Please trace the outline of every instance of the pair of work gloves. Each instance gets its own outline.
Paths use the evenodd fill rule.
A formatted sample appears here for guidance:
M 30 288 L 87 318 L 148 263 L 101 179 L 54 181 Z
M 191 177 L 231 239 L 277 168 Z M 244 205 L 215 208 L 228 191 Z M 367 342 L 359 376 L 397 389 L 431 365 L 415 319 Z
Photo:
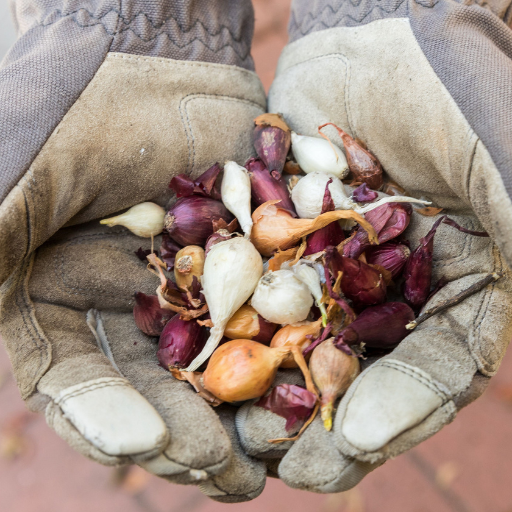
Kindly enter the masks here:
M 172 482 L 198 485 L 204 493 L 222 502 L 251 500 L 262 492 L 267 476 L 278 476 L 290 487 L 325 493 L 348 490 L 379 465 L 427 439 L 455 418 L 458 410 L 476 399 L 496 372 L 511 336 L 512 192 L 512 33 L 507 24 L 512 12 L 504 2 L 478 3 L 435 0 L 294 1 L 290 21 L 290 43 L 284 50 L 267 100 L 250 55 L 254 16 L 249 0 L 79 0 L 17 0 L 13 6 L 19 37 L 0 67 L 0 329 L 22 397 L 30 409 L 44 413 L 49 425 L 76 450 L 101 464 L 114 465 L 134 463 Z M 435 238 L 433 282 L 444 276 L 450 283 L 433 297 L 429 306 L 458 293 L 490 272 L 504 272 L 504 277 L 463 302 L 423 323 L 388 356 L 363 362 L 365 368 L 338 405 L 332 432 L 326 432 L 318 417 L 297 442 L 272 445 L 266 440 L 286 435 L 283 418 L 248 403 L 239 408 L 226 404 L 213 409 L 189 387 L 157 364 L 155 340 L 137 331 L 132 314 L 134 292 L 155 293 L 157 282 L 134 253 L 149 243 L 124 229 L 100 226 L 98 220 L 144 201 L 168 202 L 167 185 L 180 172 L 196 177 L 214 163 L 233 159 L 242 165 L 252 154 L 253 119 L 265 111 L 281 113 L 294 131 L 315 136 L 319 125 L 331 121 L 364 142 L 382 163 L 389 177 L 417 198 L 427 199 L 469 230 L 486 230 L 491 238 L 472 237 L 442 223 Z M 415 248 L 435 219 L 414 215 L 406 236 Z M 292 382 L 295 375 L 282 371 L 277 382 Z M 335 131 L 326 130 L 334 142 L 343 146 Z

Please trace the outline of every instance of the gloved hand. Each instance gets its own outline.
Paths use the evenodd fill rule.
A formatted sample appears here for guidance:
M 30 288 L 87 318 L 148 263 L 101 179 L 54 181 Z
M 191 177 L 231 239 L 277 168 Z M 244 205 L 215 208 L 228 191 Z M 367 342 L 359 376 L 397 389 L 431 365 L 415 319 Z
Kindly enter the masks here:
M 158 366 L 155 341 L 136 330 L 132 313 L 134 292 L 154 293 L 158 282 L 133 253 L 141 246 L 148 249 L 151 242 L 134 236 L 125 229 L 100 226 L 98 220 L 141 202 L 154 200 L 165 206 L 167 185 L 178 172 L 196 176 L 216 162 L 230 159 L 242 162 L 252 154 L 253 118 L 265 110 L 265 95 L 249 54 L 254 18 L 249 0 L 145 1 L 84 0 L 79 2 L 20 0 L 14 5 L 20 38 L 4 60 L 0 72 L 0 274 L 0 329 L 22 397 L 30 409 L 45 413 L 48 423 L 75 449 L 99 463 L 114 465 L 136 462 L 149 471 L 179 483 L 200 483 L 202 490 L 222 501 L 242 501 L 259 495 L 265 483 L 266 465 L 247 456 L 240 449 L 234 427 L 234 409 L 226 405 L 214 411 L 189 386 Z
M 341 492 L 357 484 L 369 471 L 427 439 L 456 417 L 457 411 L 477 398 L 497 371 L 512 333 L 512 282 L 510 268 L 512 264 L 512 155 L 510 106 L 512 101 L 512 31 L 499 17 L 509 20 L 512 11 L 507 4 L 486 3 L 486 8 L 450 0 L 370 1 L 364 2 L 294 0 L 290 25 L 291 43 L 284 49 L 269 96 L 269 111 L 282 113 L 287 123 L 298 133 L 316 136 L 318 126 L 331 121 L 365 143 L 380 160 L 389 177 L 418 198 L 427 199 L 468 229 L 488 231 L 490 238 L 471 237 L 443 224 L 435 236 L 433 284 L 442 276 L 451 282 L 433 297 L 427 308 L 456 294 L 492 271 L 503 271 L 506 276 L 470 298 L 421 324 L 390 354 L 381 359 L 365 361 L 366 368 L 339 403 L 332 432 L 325 431 L 318 417 L 297 442 L 274 446 L 265 440 L 284 436 L 284 419 L 262 409 L 246 405 L 238 412 L 237 425 L 243 446 L 251 456 L 281 458 L 277 472 L 288 486 L 319 492 Z M 436 219 L 415 214 L 405 236 L 415 248 Z M 325 131 L 334 143 L 343 146 L 334 129 Z

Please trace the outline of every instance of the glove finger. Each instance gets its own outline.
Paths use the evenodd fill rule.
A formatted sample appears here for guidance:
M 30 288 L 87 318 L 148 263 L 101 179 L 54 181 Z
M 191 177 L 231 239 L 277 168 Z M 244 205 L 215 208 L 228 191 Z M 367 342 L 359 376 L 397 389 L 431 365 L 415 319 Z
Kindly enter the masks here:
M 268 442 L 269 439 L 274 439 L 288 437 L 292 437 L 298 428 L 294 431 L 286 431 L 285 427 L 286 419 L 278 415 L 260 407 L 253 405 L 258 400 L 252 400 L 240 407 L 236 416 L 236 426 L 240 442 L 246 452 L 251 456 L 264 459 L 281 459 L 292 445 L 292 442 L 284 442 L 280 444 L 273 444 Z M 272 386 L 272 388 L 280 384 L 292 384 L 304 386 L 304 380 L 300 370 L 285 369 L 287 370 L 279 370 Z
M 228 466 L 232 451 L 229 437 L 214 411 L 192 388 L 187 382 L 177 380 L 165 369 L 160 367 L 156 356 L 157 346 L 155 339 L 147 336 L 138 330 L 131 314 L 108 312 L 90 311 L 89 316 L 90 322 L 96 333 L 100 344 L 124 377 L 154 406 L 164 420 L 170 433 L 170 441 L 160 457 L 141 464 L 146 470 L 181 484 L 198 483 L 225 470 Z
M 370 472 L 379 467 L 382 463 L 373 464 L 368 462 L 363 462 L 341 454 L 335 446 L 332 432 L 327 432 L 319 415 L 289 450 L 280 463 L 278 469 L 278 476 L 290 487 L 320 493 L 334 493 L 347 491 L 355 486 Z
M 235 425 L 236 407 L 224 404 L 215 409 L 215 410 L 230 439 L 233 450 L 227 469 L 223 472 L 205 482 L 199 483 L 199 488 L 202 492 L 216 501 L 224 503 L 237 503 L 252 500 L 261 494 L 266 484 L 267 469 L 265 463 L 246 454 L 240 444 Z
M 485 274 L 460 275 L 477 267 L 483 272 L 505 271 L 505 277 L 455 306 L 431 318 L 419 326 L 390 354 L 369 368 L 358 377 L 342 400 L 335 421 L 335 443 L 343 453 L 361 460 L 373 462 L 398 455 L 434 434 L 455 417 L 458 408 L 472 401 L 485 387 L 486 379 L 496 372 L 512 333 L 512 328 L 503 313 L 512 306 L 510 271 L 503 266 L 498 252 L 490 241 L 476 241 L 466 236 L 462 244 L 457 244 L 452 233 L 451 249 L 439 239 L 437 248 L 442 252 L 458 251 L 457 257 L 441 258 L 437 263 L 436 274 L 442 272 L 457 279 L 438 292 L 429 303 L 430 307 L 466 289 Z
M 30 409 L 45 412 L 48 423 L 74 448 L 83 454 L 103 464 L 120 464 L 129 462 L 131 456 L 152 457 L 161 452 L 167 443 L 168 437 L 166 426 L 156 411 L 112 366 L 106 357 L 100 353 L 83 313 L 67 307 L 32 301 L 28 291 L 28 282 L 32 265 L 30 261 L 23 264 L 2 289 L 0 318 L 5 346 L 10 354 L 14 373 L 23 397 Z

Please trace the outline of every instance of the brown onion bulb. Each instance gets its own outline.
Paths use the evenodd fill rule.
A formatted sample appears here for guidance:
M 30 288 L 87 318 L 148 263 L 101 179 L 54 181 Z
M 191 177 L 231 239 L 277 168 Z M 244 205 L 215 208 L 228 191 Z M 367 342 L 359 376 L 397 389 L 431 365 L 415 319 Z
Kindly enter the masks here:
M 224 331 L 224 336 L 230 339 L 246 339 L 260 342 L 268 345 L 278 325 L 267 321 L 257 313 L 253 307 L 248 305 L 243 305 L 229 320 Z
M 178 287 L 184 290 L 190 289 L 195 275 L 199 281 L 203 273 L 205 258 L 205 252 L 203 248 L 195 245 L 190 245 L 179 250 L 175 257 L 174 272 L 176 283 Z
M 321 398 L 321 416 L 326 430 L 330 431 L 332 427 L 332 416 L 335 400 L 344 394 L 360 372 L 360 365 L 357 357 L 348 355 L 334 346 L 333 342 L 334 338 L 330 338 L 319 345 L 313 352 L 309 364 L 309 368 L 313 379 L 320 392 Z
M 270 387 L 275 378 L 279 366 L 291 353 L 305 376 L 307 390 L 317 394 L 305 361 L 300 350 L 296 347 L 289 347 L 271 348 L 254 341 L 242 339 L 230 341 L 218 347 L 213 354 L 203 375 L 204 388 L 222 401 L 233 402 L 243 401 L 263 396 Z
M 377 235 L 374 229 L 363 217 L 352 210 L 340 210 L 328 212 L 320 215 L 314 219 L 307 219 L 293 218 L 287 210 L 279 208 L 279 200 L 268 201 L 259 207 L 253 212 L 252 217 L 254 223 L 251 236 L 251 240 L 259 252 L 265 256 L 272 256 L 276 250 L 285 250 L 295 245 L 305 236 L 337 220 L 344 219 L 352 219 L 359 223 L 363 229 L 367 231 L 371 243 L 377 243 Z
M 321 318 L 314 322 L 303 322 L 299 325 L 288 325 L 280 329 L 271 340 L 270 347 L 275 348 L 287 346 L 297 346 L 302 352 L 312 343 L 312 339 L 316 338 L 319 336 L 322 325 L 322 320 Z M 280 364 L 280 368 L 297 368 L 298 366 L 292 356 L 290 356 Z

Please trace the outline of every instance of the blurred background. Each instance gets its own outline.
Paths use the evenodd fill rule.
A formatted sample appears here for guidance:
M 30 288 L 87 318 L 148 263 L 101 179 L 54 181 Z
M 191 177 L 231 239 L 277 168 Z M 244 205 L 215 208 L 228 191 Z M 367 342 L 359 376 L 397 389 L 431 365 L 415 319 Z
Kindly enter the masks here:
M 482 398 L 461 412 L 453 423 L 425 443 L 374 471 L 356 488 L 346 493 L 324 496 L 290 489 L 277 480 L 269 479 L 263 494 L 253 502 L 236 505 L 225 505 L 211 501 L 193 487 L 172 485 L 148 474 L 136 466 L 120 469 L 105 468 L 89 461 L 71 450 L 46 424 L 44 418 L 27 411 L 19 396 L 5 351 L 0 348 L 0 512 L 7 512 L 185 512 L 279 512 L 284 511 L 307 512 L 512 512 L 512 350 L 506 357 L 499 372 Z M 256 28 L 253 45 L 253 54 L 258 72 L 266 89 L 270 86 L 280 52 L 287 40 L 286 30 L 290 0 L 253 0 L 256 13 Z M 15 39 L 8 9 L 8 0 L 0 0 L 0 59 Z

